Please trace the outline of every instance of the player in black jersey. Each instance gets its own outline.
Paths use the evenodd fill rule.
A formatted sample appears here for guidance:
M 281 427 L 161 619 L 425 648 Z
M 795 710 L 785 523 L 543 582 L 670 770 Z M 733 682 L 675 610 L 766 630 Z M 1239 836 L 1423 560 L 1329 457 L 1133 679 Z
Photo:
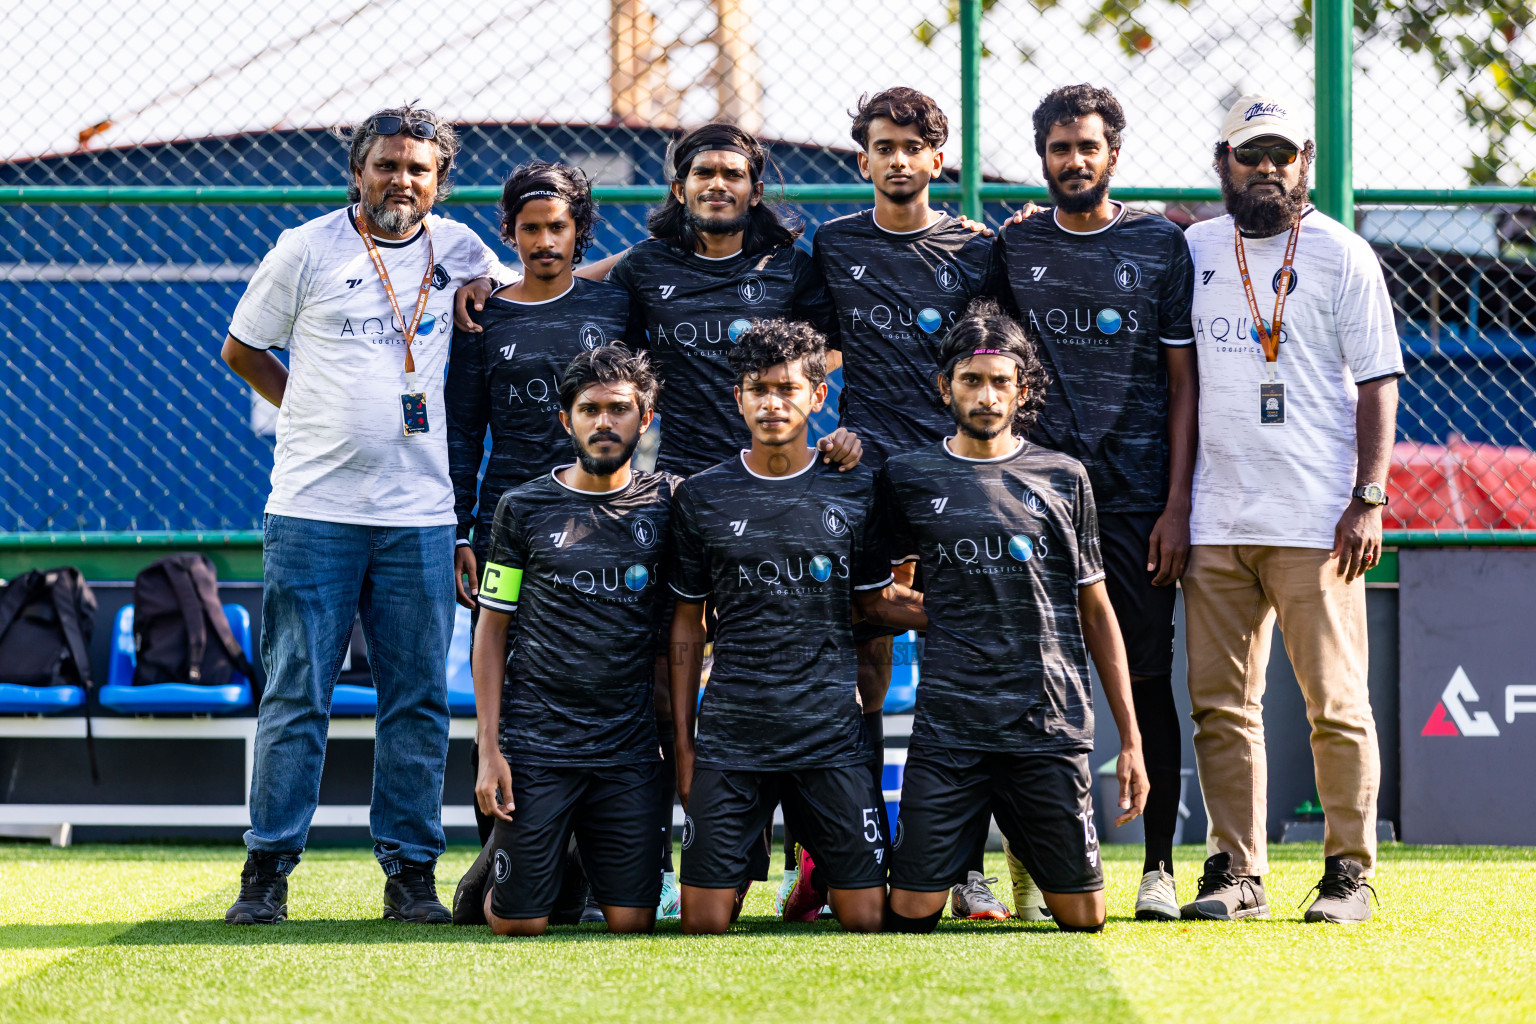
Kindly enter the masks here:
M 682 870 L 682 926 L 687 933 L 721 933 L 729 926 L 750 871 L 764 878 L 767 864 L 755 858 L 777 802 L 802 845 L 803 899 L 792 899 L 785 918 L 812 919 L 828 899 L 845 930 L 878 931 L 884 911 L 886 839 L 882 795 L 868 772 L 869 747 L 858 705 L 851 604 L 855 591 L 891 585 L 890 565 L 873 532 L 873 473 L 863 466 L 844 473 L 822 463 L 807 445 L 808 418 L 826 399 L 824 339 L 807 324 L 760 320 L 742 334 L 729 353 L 738 406 L 751 434 L 751 447 L 680 485 L 673 509 L 673 567 L 669 581 L 679 599 L 671 630 L 672 702 L 677 731 L 678 790 L 686 807 Z M 711 680 L 698 703 L 706 599 L 718 612 Z
M 497 935 L 538 935 L 545 930 L 561 878 L 567 844 L 574 831 L 594 896 L 611 932 L 651 931 L 660 895 L 661 771 L 653 701 L 654 660 L 671 597 L 664 585 L 664 549 L 676 476 L 632 472 L 629 459 L 651 418 L 658 385 L 644 355 L 605 345 L 574 358 L 559 382 L 560 422 L 569 432 L 578 460 L 506 492 L 498 503 L 478 598 L 481 614 L 473 651 L 479 757 L 476 797 L 481 810 L 498 819 L 494 832 L 455 896 L 455 920 L 468 921 L 467 908 L 478 906 Z
M 1050 92 L 1034 112 L 1035 141 L 1055 205 L 1003 230 L 994 248 L 993 294 L 1041 341 L 1041 356 L 1054 384 L 1029 439 L 1082 461 L 1088 472 L 1097 505 L 1108 589 L 1127 647 L 1136 715 L 1144 740 L 1151 790 L 1146 815 L 1144 872 L 1135 909 L 1137 918 L 1179 920 L 1173 880 L 1172 840 L 1178 813 L 1181 760 L 1180 725 L 1171 686 L 1176 588 L 1189 553 L 1189 518 L 1197 429 L 1198 383 L 1191 319 L 1194 267 L 1181 229 L 1161 216 L 1130 210 L 1109 196 L 1126 120 L 1120 106 L 1109 91 L 1079 84 Z
M 1121 823 L 1140 814 L 1147 788 L 1120 633 L 1103 583 L 1092 489 L 1082 465 L 1069 456 L 1036 446 L 1021 436 L 1043 399 L 1044 374 L 1025 332 L 988 300 L 980 300 L 944 341 L 939 387 L 957 425 L 954 436 L 885 464 L 880 487 L 895 554 L 922 560 L 927 588 L 917 601 L 896 594 L 861 597 L 862 613 L 892 625 L 928 629 L 918 700 L 892 857 L 890 929 L 923 933 L 933 928 L 963 863 L 993 815 L 1063 930 L 1099 930 L 1105 918 L 1102 874 L 1093 819 L 1088 753 L 1092 746 L 1093 716 L 1088 659 L 1091 652 L 1120 733 Z
M 914 89 L 898 87 L 860 98 L 852 126 L 860 173 L 874 184 L 875 208 L 825 222 L 815 232 L 812 251 L 836 308 L 838 331 L 830 340 L 829 369 L 842 365 L 841 424 L 858 434 L 872 468 L 878 469 L 887 458 L 935 443 L 951 429 L 954 421 L 932 386 L 940 342 L 955 321 L 986 286 L 992 245 L 990 229 L 930 207 L 929 184 L 942 173 L 949 121 L 935 100 Z M 892 630 L 861 622 L 854 631 L 860 646 L 860 692 L 876 753 L 876 771 L 883 767 L 882 709 L 891 678 Z M 964 882 L 952 894 L 955 916 L 977 919 L 1006 919 L 1009 910 L 988 890 L 978 846 Z M 897 568 L 897 582 L 914 585 L 911 565 Z
M 643 308 L 650 351 L 667 389 L 663 400 L 658 468 L 687 475 L 734 456 L 750 439 L 732 398 L 733 377 L 727 364 L 727 351 L 753 320 L 776 318 L 807 321 L 824 334 L 834 330 L 833 307 L 809 255 L 794 244 L 801 230 L 785 224 L 763 198 L 767 152 L 753 136 L 732 124 L 707 124 L 679 138 L 670 156 L 671 194 L 647 222 L 653 237 L 629 249 L 616 262 L 608 278 L 628 289 Z M 856 460 L 855 442 L 842 430 L 819 443 L 827 459 L 848 465 Z

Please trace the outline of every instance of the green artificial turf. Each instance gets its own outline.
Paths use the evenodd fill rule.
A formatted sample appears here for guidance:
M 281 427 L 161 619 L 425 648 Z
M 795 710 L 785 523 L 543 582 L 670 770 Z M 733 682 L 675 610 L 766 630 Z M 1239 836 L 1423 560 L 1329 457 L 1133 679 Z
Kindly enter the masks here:
M 378 921 L 382 878 L 367 850 L 314 850 L 292 878 L 289 922 L 275 927 L 231 928 L 221 917 L 236 892 L 243 851 L 232 847 L 106 846 L 59 849 L 6 843 L 0 846 L 0 1021 L 433 1021 L 726 1022 L 961 1021 L 1479 1021 L 1536 1021 L 1536 849 L 1384 847 L 1375 885 L 1380 898 L 1373 923 L 1353 929 L 1302 925 L 1298 906 L 1321 871 L 1317 846 L 1273 846 L 1266 884 L 1275 920 L 1232 923 L 1140 923 L 1129 918 L 1140 867 L 1138 850 L 1105 847 L 1111 920 L 1101 935 L 1064 935 L 1050 925 L 943 923 L 933 936 L 842 936 L 832 923 L 787 926 L 772 919 L 769 886 L 754 886 L 741 922 L 725 938 L 688 938 L 671 922 L 649 937 L 608 937 L 599 926 L 556 928 L 544 939 L 502 941 L 483 928 L 410 926 Z M 474 851 L 455 847 L 439 867 L 445 899 Z M 1202 850 L 1180 848 L 1180 896 L 1192 894 Z M 1007 879 L 1000 855 L 988 856 L 991 872 Z

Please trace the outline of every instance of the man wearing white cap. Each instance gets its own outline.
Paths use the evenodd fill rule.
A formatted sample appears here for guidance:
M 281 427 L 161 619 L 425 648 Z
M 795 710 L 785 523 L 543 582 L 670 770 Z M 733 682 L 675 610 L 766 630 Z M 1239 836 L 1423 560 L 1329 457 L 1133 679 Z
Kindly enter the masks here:
M 1266 871 L 1267 780 L 1261 704 L 1275 618 L 1306 702 L 1317 787 L 1325 816 L 1325 870 L 1305 920 L 1347 923 L 1370 919 L 1366 884 L 1374 865 L 1379 753 L 1367 688 L 1367 631 L 1363 574 L 1380 558 L 1382 509 L 1403 363 L 1383 273 L 1367 242 L 1309 205 L 1307 172 L 1315 151 L 1306 126 L 1280 101 L 1261 95 L 1243 97 L 1228 111 L 1214 155 L 1229 216 L 1198 223 L 1186 233 L 1195 268 L 1193 323 L 1200 373 L 1199 449 L 1193 484 L 1190 558 L 1183 579 L 1196 754 L 1210 823 L 1207 859 L 1198 897 L 1182 908 L 1182 917 L 1225 919 L 1270 916 L 1261 878 Z

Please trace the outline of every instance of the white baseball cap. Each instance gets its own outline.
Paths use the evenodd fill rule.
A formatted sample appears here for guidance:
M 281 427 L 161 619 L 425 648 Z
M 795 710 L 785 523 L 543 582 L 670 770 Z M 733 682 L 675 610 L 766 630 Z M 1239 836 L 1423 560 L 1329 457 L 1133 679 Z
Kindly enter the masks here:
M 1263 94 L 1250 94 L 1240 98 L 1228 111 L 1222 125 L 1220 141 L 1235 147 L 1259 137 L 1273 135 L 1284 139 L 1302 149 L 1310 138 L 1310 129 L 1301 119 L 1294 117 L 1285 103 L 1271 96 Z

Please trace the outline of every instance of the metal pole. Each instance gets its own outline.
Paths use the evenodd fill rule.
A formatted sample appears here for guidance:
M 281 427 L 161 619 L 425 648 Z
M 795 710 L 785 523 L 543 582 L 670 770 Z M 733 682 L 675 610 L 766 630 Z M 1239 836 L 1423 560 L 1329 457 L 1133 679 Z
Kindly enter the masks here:
M 966 216 L 978 221 L 982 219 L 980 136 L 980 88 L 981 48 L 980 29 L 982 0 L 960 0 L 961 63 L 961 169 L 962 211 Z
M 1354 229 L 1354 194 L 1352 178 L 1352 112 L 1353 0 L 1315 0 L 1314 12 L 1316 144 L 1318 148 L 1316 167 L 1316 205 L 1325 213 Z

